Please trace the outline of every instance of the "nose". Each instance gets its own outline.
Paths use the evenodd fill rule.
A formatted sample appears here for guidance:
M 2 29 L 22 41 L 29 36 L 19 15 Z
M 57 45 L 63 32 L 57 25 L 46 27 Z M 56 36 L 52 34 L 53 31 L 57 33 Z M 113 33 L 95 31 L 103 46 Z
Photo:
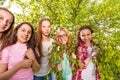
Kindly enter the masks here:
M 25 32 L 25 35 L 28 36 L 28 32 Z

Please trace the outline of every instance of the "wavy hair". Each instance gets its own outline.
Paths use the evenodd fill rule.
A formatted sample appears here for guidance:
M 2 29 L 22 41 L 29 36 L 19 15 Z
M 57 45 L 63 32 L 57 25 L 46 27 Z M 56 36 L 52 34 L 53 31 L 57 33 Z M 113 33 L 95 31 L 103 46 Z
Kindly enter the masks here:
M 58 30 L 56 34 L 55 39 L 56 44 L 62 47 L 63 45 L 60 43 L 59 38 L 60 31 L 64 31 L 67 35 L 68 40 L 65 46 L 66 46 L 68 56 L 69 54 L 70 56 L 70 50 L 71 42 L 71 38 L 69 32 L 66 28 L 63 27 L 59 29 Z M 65 51 L 61 48 L 60 47 L 61 57 L 63 56 L 63 51 Z
M 91 26 L 85 25 L 81 27 L 80 27 L 78 31 L 77 32 L 77 37 L 75 49 L 75 53 L 77 53 L 77 49 L 82 42 L 83 44 L 83 42 L 80 37 L 80 32 L 83 30 L 87 29 L 91 31 L 91 34 L 95 32 L 89 27 Z M 95 42 L 91 40 L 91 43 L 93 43 Z

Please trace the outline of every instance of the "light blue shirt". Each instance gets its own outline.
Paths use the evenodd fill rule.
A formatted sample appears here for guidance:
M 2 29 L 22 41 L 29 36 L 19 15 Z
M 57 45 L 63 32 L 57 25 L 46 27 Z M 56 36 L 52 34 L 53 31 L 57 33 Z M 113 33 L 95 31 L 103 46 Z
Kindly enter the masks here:
M 62 75 L 64 79 L 65 80 L 69 80 L 67 76 L 73 73 L 72 72 L 72 71 L 69 60 L 69 56 L 66 54 L 66 50 L 64 50 L 63 58 L 64 58 L 63 62 L 62 63 L 62 67 L 63 71 L 62 69 Z

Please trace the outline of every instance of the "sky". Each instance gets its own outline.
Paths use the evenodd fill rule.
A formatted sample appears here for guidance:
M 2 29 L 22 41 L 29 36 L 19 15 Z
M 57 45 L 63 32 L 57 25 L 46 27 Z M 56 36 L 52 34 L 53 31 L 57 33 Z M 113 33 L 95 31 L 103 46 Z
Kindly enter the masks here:
M 16 4 L 12 4 L 10 8 L 8 9 L 13 13 L 18 14 L 22 14 L 22 13 L 21 9 L 16 6 Z M 6 7 L 8 5 L 9 1 L 10 0 L 6 0 L 3 5 L 3 7 Z

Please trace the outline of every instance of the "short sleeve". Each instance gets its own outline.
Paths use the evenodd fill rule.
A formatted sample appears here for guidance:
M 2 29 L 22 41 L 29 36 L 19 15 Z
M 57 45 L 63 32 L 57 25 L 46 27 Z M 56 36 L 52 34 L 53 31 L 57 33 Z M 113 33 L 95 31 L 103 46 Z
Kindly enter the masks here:
M 0 63 L 8 63 L 9 55 L 8 56 L 9 51 L 7 46 L 6 48 L 4 48 L 1 52 L 1 58 Z

